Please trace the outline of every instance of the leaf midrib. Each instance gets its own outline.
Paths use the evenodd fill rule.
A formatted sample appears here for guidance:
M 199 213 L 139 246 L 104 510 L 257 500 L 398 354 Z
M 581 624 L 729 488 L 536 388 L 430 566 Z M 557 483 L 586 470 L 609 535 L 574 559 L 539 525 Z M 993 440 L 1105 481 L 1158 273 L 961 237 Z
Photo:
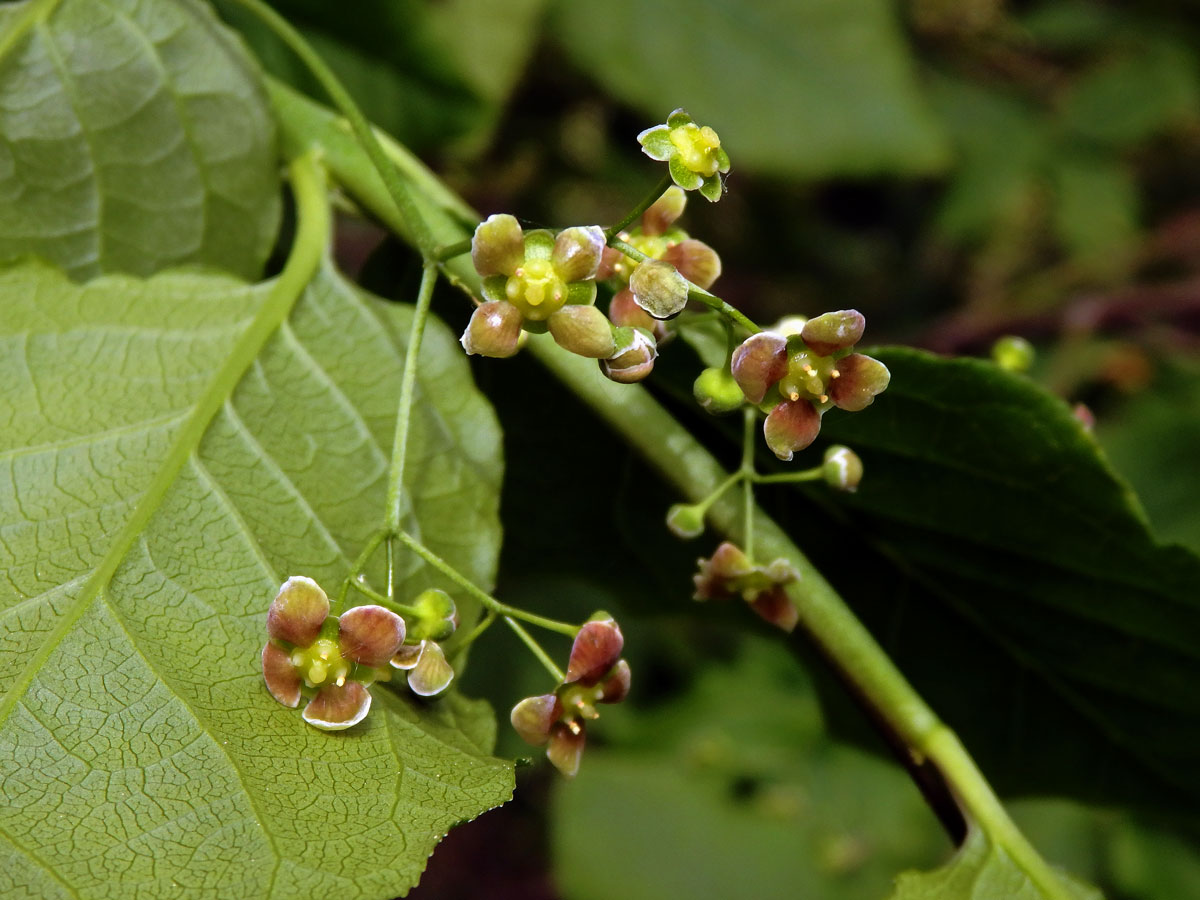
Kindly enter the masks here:
M 45 662 L 111 580 L 119 566 L 162 503 L 185 463 L 196 449 L 212 421 L 272 335 L 284 321 L 318 267 L 329 234 L 329 213 L 322 180 L 310 159 L 311 171 L 304 172 L 300 166 L 294 167 L 294 185 L 301 214 L 299 228 L 293 251 L 269 294 L 195 404 L 133 512 L 74 601 L 65 610 L 59 622 L 31 658 L 0 701 L 0 726 L 4 723 Z

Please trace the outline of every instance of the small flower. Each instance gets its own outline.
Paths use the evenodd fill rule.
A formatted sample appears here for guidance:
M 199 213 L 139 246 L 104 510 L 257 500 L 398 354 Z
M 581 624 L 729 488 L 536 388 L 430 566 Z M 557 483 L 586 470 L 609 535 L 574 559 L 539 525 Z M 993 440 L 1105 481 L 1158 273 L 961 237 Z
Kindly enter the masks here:
M 699 572 L 694 577 L 696 600 L 719 600 L 739 598 L 745 601 L 765 620 L 787 632 L 792 631 L 798 621 L 798 610 L 788 597 L 785 586 L 799 580 L 800 574 L 786 559 L 780 558 L 765 566 L 755 564 L 733 543 L 723 542 L 709 559 L 699 559 Z
M 601 370 L 607 378 L 619 383 L 634 383 L 647 377 L 653 369 L 654 361 L 657 357 L 657 349 L 655 339 L 648 333 L 638 328 L 620 327 L 615 330 L 616 349 L 612 356 L 601 361 Z
M 416 614 L 409 618 L 407 639 L 414 642 L 424 639 L 435 641 L 443 641 L 450 637 L 456 630 L 458 623 L 458 613 L 453 599 L 444 591 L 432 588 L 422 592 L 410 603 Z
M 377 605 L 354 607 L 339 617 L 329 616 L 329 599 L 313 579 L 294 575 L 282 585 L 267 614 L 268 641 L 262 652 L 263 673 L 268 690 L 279 703 L 295 709 L 304 697 L 310 698 L 301 716 L 311 725 L 324 730 L 342 730 L 357 724 L 367 715 L 371 702 L 368 685 L 391 677 L 386 666 L 405 638 L 405 623 L 397 614 Z
M 722 175 L 730 170 L 730 161 L 716 132 L 709 126 L 698 126 L 684 110 L 678 108 L 669 116 L 666 124 L 647 129 L 637 136 L 644 153 L 655 160 L 668 162 L 671 179 L 684 190 L 697 190 L 710 201 L 718 201 L 723 191 Z
M 514 216 L 497 213 L 478 225 L 472 240 L 472 259 L 478 273 L 483 276 L 482 291 L 486 302 L 477 308 L 461 340 L 466 352 L 501 358 L 515 354 L 521 329 L 540 333 L 550 330 L 557 342 L 579 333 L 581 325 L 587 333 L 584 344 L 592 354 L 603 341 L 595 338 L 597 319 L 603 314 L 579 316 L 579 308 L 591 308 L 597 293 L 595 278 L 605 244 L 604 232 L 597 226 L 567 228 L 556 235 L 544 229 L 524 232 Z
M 884 364 L 869 356 L 850 352 L 864 332 L 865 318 L 855 310 L 842 310 L 821 315 L 792 327 L 754 334 L 735 350 L 731 360 L 731 373 L 747 400 L 769 411 L 763 430 L 768 446 L 785 462 L 812 443 L 820 432 L 821 416 L 833 405 L 847 411 L 864 410 L 887 386 L 891 376 Z
M 443 649 L 437 642 L 429 639 L 422 639 L 416 644 L 406 644 L 398 648 L 390 661 L 392 666 L 398 669 L 408 671 L 408 686 L 414 693 L 424 697 L 434 696 L 446 689 L 454 678 L 454 670 L 446 659 Z
M 571 777 L 577 774 L 586 739 L 585 722 L 599 717 L 595 704 L 620 702 L 628 695 L 632 675 L 627 662 L 619 657 L 624 643 L 618 623 L 602 612 L 585 624 L 575 638 L 564 680 L 553 693 L 526 698 L 513 707 L 510 719 L 514 728 L 525 741 L 535 746 L 547 746 L 546 756 L 564 776 Z

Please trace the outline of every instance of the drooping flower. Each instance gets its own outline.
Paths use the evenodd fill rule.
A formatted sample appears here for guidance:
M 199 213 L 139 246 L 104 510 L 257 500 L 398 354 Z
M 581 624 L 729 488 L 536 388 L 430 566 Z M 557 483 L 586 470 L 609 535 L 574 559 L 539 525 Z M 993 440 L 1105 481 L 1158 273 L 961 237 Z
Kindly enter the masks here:
M 593 305 L 597 293 L 595 277 L 606 241 L 600 226 L 572 227 L 555 234 L 541 229 L 524 232 L 514 216 L 496 213 L 477 226 L 472 241 L 472 259 L 477 272 L 483 277 L 482 292 L 486 302 L 476 309 L 460 341 L 467 353 L 506 358 L 516 352 L 521 330 L 540 333 L 549 330 L 556 341 L 572 352 L 600 359 L 612 352 L 611 325 Z
M 525 741 L 535 746 L 547 746 L 546 756 L 564 776 L 571 777 L 577 774 L 586 740 L 586 721 L 598 718 L 597 703 L 618 703 L 627 696 L 632 675 L 627 662 L 619 658 L 623 645 L 623 637 L 617 622 L 603 614 L 598 614 L 581 628 L 573 644 L 566 673 L 563 680 L 553 693 L 525 698 L 513 708 L 510 719 L 514 728 Z
M 864 332 L 865 318 L 855 310 L 839 310 L 806 321 L 797 334 L 794 329 L 765 331 L 752 335 L 735 350 L 731 360 L 731 372 L 748 401 L 769 410 L 763 429 L 767 445 L 785 462 L 814 441 L 820 431 L 821 417 L 832 405 L 848 411 L 862 411 L 887 387 L 891 375 L 884 364 L 868 355 L 850 352 Z
M 730 160 L 717 134 L 710 126 L 698 126 L 683 109 L 677 109 L 670 114 L 665 125 L 657 125 L 642 132 L 637 136 L 644 153 L 654 160 L 668 162 L 670 175 L 674 183 L 685 190 L 698 190 L 707 199 L 714 202 L 719 200 L 724 190 L 722 176 L 730 170 Z
M 268 641 L 262 651 L 263 674 L 268 690 L 278 702 L 293 709 L 299 706 L 301 699 L 309 698 L 301 717 L 312 726 L 329 731 L 346 729 L 362 721 L 370 709 L 371 699 L 368 688 L 373 682 L 390 678 L 388 663 L 405 638 L 405 623 L 397 614 L 377 605 L 354 607 L 338 617 L 329 615 L 329 598 L 316 582 L 304 576 L 292 576 L 282 585 L 267 614 Z
M 798 611 L 787 595 L 786 586 L 798 580 L 799 572 L 785 559 L 779 558 L 764 566 L 755 564 L 741 549 L 731 542 L 722 542 L 710 559 L 699 559 L 699 572 L 694 577 L 696 600 L 715 600 L 740 599 L 748 603 L 761 618 L 790 633 L 798 622 Z
M 409 688 L 416 694 L 425 697 L 437 695 L 448 687 L 455 675 L 454 670 L 447 660 L 440 644 L 431 639 L 423 639 L 415 644 L 405 644 L 398 648 L 390 661 L 393 668 L 408 671 L 407 681 Z

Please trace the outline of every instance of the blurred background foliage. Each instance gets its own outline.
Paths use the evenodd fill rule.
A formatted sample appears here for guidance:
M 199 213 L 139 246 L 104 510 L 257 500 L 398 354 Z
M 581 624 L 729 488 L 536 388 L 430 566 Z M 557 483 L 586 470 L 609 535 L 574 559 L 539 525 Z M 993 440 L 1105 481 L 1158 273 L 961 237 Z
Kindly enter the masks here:
M 1039 349 L 1033 379 L 1094 414 L 1098 439 L 1138 494 L 1159 537 L 1200 549 L 1200 5 L 1193 0 L 1004 2 L 1000 0 L 610 0 L 603 4 L 542 0 L 359 0 L 353 9 L 314 0 L 276 0 L 346 82 L 373 120 L 411 146 L 483 214 L 509 210 L 538 225 L 613 222 L 659 177 L 632 137 L 679 105 L 718 130 L 734 164 L 720 205 L 691 202 L 684 227 L 720 250 L 726 271 L 715 289 L 760 321 L 851 306 L 866 312 L 870 342 L 910 344 L 948 354 L 985 355 L 997 336 L 1020 333 Z M 883 898 L 899 869 L 937 864 L 950 846 L 907 778 L 805 647 L 780 645 L 734 611 L 695 607 L 686 578 L 701 547 L 671 540 L 661 522 L 671 492 L 530 362 L 476 367 L 506 426 L 505 547 L 499 591 L 514 602 L 568 617 L 607 607 L 624 621 L 636 683 L 633 707 L 604 713 L 577 781 L 566 785 L 530 769 L 514 803 L 451 835 L 413 897 L 645 898 L 666 896 Z M 1099 885 L 1110 898 L 1169 900 L 1200 895 L 1196 810 L 1082 805 L 1078 800 L 1018 798 L 1014 814 L 1048 858 Z M 549 688 L 524 654 L 502 637 L 479 645 L 463 683 L 504 710 L 517 698 Z M 411 276 L 409 256 L 371 229 L 344 228 L 341 258 L 370 287 L 391 294 Z M 292 58 L 234 7 L 221 6 L 275 75 L 312 90 Z M 665 356 L 653 388 L 687 417 L 692 360 L 684 350 Z M 998 699 L 941 674 L 981 722 L 1008 715 Z M 810 500 L 787 499 L 792 521 L 803 529 Z M 971 744 L 971 712 L 952 722 L 982 759 L 989 749 Z M 694 418 L 719 447 L 734 450 L 721 429 Z M 507 734 L 499 752 L 527 756 L 529 749 Z M 456 325 L 465 311 L 449 297 L 440 312 Z M 536 426 L 550 416 L 559 435 L 551 447 Z M 805 551 L 836 560 L 818 536 Z M 1053 731 L 1021 738 L 1052 747 Z M 1002 788 L 1022 779 L 993 771 Z

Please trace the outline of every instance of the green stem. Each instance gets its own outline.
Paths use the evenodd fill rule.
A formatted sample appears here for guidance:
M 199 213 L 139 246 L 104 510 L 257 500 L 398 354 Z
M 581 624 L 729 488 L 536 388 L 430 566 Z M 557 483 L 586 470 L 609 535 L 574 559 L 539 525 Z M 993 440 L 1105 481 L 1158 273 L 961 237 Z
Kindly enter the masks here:
M 342 583 L 336 602 L 333 606 L 331 611 L 333 615 L 340 615 L 344 609 L 346 597 L 351 584 L 364 569 L 371 556 L 384 540 L 386 533 L 382 531 L 378 531 L 371 536 L 354 562 Z
M 420 350 L 438 271 L 435 262 L 426 262 L 423 267 L 422 278 L 410 328 L 409 339 L 406 348 L 393 445 L 386 504 L 386 526 L 389 534 L 393 535 L 399 532 L 403 516 L 402 501 L 408 439 Z
M 388 158 L 367 119 L 333 72 L 296 29 L 273 9 L 261 0 L 233 0 L 246 8 L 264 22 L 305 65 L 349 124 L 357 140 L 382 179 L 391 199 L 404 220 L 423 258 L 430 259 L 437 244 L 419 208 L 409 184 L 401 179 L 397 169 Z
M 778 526 L 757 507 L 752 516 L 758 545 L 764 558 L 786 557 L 801 573 L 801 578 L 787 589 L 800 614 L 800 625 L 867 709 L 895 739 L 906 745 L 914 762 L 919 756 L 932 760 L 966 812 L 994 843 L 1004 847 L 1026 874 L 1054 900 L 1069 900 L 1058 878 L 1011 822 L 987 781 L 950 730 L 936 716 L 830 584 Z M 616 384 L 602 377 L 592 362 L 561 351 L 547 335 L 531 335 L 527 350 L 614 429 L 691 502 L 700 502 L 730 476 L 712 455 L 641 386 Z M 316 105 L 272 86 L 272 100 L 285 104 L 288 115 L 279 115 L 285 143 L 302 146 L 316 135 L 330 135 L 325 161 L 340 182 L 355 191 L 362 204 L 402 234 L 406 225 L 360 150 L 338 142 L 336 118 Z M 448 209 L 444 186 L 432 175 L 403 156 L 440 244 L 463 240 L 468 229 Z M 713 504 L 709 519 L 734 541 L 744 537 L 746 523 L 743 506 L 727 497 Z M 479 279 L 469 261 L 458 258 L 447 263 L 447 269 L 464 289 L 478 296 Z
M 487 609 L 497 614 L 520 619 L 548 630 L 563 634 L 570 637 L 577 636 L 580 627 L 544 617 L 504 604 L 482 590 L 438 555 L 405 532 L 397 531 L 394 536 L 398 540 L 479 602 Z
M 526 646 L 553 677 L 559 684 L 564 680 L 565 676 L 536 640 L 511 616 L 505 616 L 504 621 L 518 636 Z
M 744 473 L 739 470 L 731 475 L 719 485 L 706 497 L 694 505 L 702 515 L 706 514 L 708 509 L 731 487 L 733 486 L 744 477 Z
M 466 239 L 452 244 L 439 247 L 434 251 L 433 258 L 439 262 L 443 262 L 468 253 L 472 252 L 472 239 Z
M 822 467 L 818 466 L 814 468 L 800 471 L 766 475 L 755 475 L 753 480 L 759 484 L 788 483 L 795 483 L 821 480 L 824 476 Z
M 754 560 L 754 495 L 753 490 L 756 473 L 754 465 L 754 450 L 755 426 L 757 419 L 757 409 L 747 406 L 743 413 L 743 452 L 741 466 L 738 474 L 743 477 L 743 506 L 742 517 L 744 525 L 744 552 L 749 559 Z
M 489 611 L 476 627 L 471 632 L 453 640 L 453 643 L 446 647 L 446 655 L 449 657 L 462 651 L 469 646 L 489 628 L 498 619 L 498 614 L 493 611 Z
M 398 603 L 371 588 L 360 578 L 356 577 L 350 581 L 350 586 L 377 604 L 405 618 L 418 618 L 420 614 L 416 608 Z
M 610 241 L 637 219 L 667 191 L 673 182 L 669 174 L 664 176 L 654 188 L 617 224 L 606 230 L 605 235 L 606 241 Z

